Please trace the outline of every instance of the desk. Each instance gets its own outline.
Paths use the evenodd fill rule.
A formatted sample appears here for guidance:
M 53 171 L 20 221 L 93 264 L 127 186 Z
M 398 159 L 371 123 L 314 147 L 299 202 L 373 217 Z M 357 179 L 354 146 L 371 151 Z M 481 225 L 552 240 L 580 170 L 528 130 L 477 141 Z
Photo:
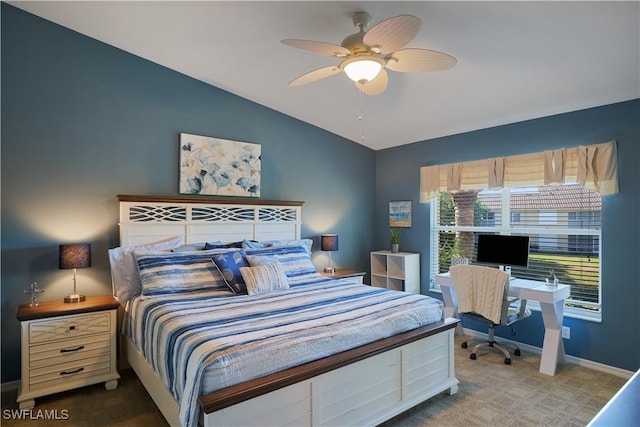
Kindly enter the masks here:
M 510 295 L 524 300 L 539 301 L 545 329 L 539 372 L 549 375 L 555 375 L 557 363 L 564 362 L 564 348 L 561 333 L 565 298 L 570 296 L 570 285 L 548 286 L 542 282 L 517 278 L 510 281 Z M 435 283 L 441 287 L 445 308 L 445 317 L 453 317 L 458 318 L 457 303 L 453 281 L 449 273 L 435 275 Z M 456 333 L 462 334 L 461 325 L 457 326 Z

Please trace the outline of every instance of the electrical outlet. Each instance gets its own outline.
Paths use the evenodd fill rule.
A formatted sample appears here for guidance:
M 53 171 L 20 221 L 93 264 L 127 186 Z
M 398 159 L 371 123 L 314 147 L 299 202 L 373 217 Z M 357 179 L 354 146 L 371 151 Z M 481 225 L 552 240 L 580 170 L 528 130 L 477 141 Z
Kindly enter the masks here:
M 570 339 L 570 328 L 566 326 L 562 326 L 562 338 L 566 339 Z

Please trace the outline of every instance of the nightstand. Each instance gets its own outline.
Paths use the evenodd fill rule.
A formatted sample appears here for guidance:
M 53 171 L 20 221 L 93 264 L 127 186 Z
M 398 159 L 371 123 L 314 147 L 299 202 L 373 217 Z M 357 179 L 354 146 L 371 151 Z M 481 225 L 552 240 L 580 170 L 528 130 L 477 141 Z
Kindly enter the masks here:
M 343 279 L 350 278 L 352 283 L 359 284 L 363 284 L 363 280 L 366 273 L 361 271 L 356 270 L 344 269 L 336 269 L 334 273 L 330 273 L 322 271 L 318 272 L 325 276 L 338 279 Z
M 65 303 L 61 301 L 44 302 L 34 308 L 26 304 L 20 306 L 17 315 L 21 328 L 21 381 L 17 400 L 20 409 L 32 409 L 35 404 L 35 398 L 88 385 L 104 382 L 107 390 L 117 389 L 119 375 L 116 368 L 116 346 L 118 301 L 110 295 L 99 297 L 87 297 L 85 301 L 77 303 Z

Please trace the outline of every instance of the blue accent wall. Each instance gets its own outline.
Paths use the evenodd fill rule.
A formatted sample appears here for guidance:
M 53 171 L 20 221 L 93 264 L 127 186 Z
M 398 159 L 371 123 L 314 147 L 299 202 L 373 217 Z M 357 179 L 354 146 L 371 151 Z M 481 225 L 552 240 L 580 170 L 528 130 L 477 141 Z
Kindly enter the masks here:
M 421 252 L 421 274 L 422 292 L 441 298 L 440 294 L 429 292 L 430 264 L 430 204 L 419 204 L 419 170 L 421 166 L 459 162 L 600 143 L 617 140 L 620 194 L 603 197 L 602 214 L 602 322 L 598 323 L 570 318 L 564 318 L 564 325 L 571 327 L 571 340 L 563 340 L 567 354 L 581 358 L 633 371 L 640 368 L 640 277 L 640 173 L 640 99 L 621 103 L 430 140 L 376 152 L 376 229 L 375 247 L 388 247 L 388 202 L 394 200 L 411 200 L 413 207 L 412 228 L 403 230 L 402 251 Z M 496 334 L 539 347 L 543 344 L 543 326 L 540 312 L 535 312 L 532 316 L 516 324 L 517 337 L 510 336 L 507 328 L 497 329 Z M 465 320 L 463 325 L 486 332 L 486 328 Z
M 565 324 L 572 327 L 571 341 L 564 341 L 569 354 L 629 370 L 637 370 L 640 359 L 638 255 L 640 251 L 638 165 L 640 161 L 640 101 L 628 102 L 411 144 L 377 152 L 350 141 L 39 18 L 2 3 L 2 45 L 1 272 L 2 382 L 19 379 L 20 353 L 19 322 L 14 318 L 19 304 L 30 301 L 22 291 L 36 280 L 45 291 L 40 300 L 60 300 L 72 290 L 71 272 L 58 269 L 58 244 L 87 241 L 93 244 L 93 267 L 77 271 L 79 287 L 87 296 L 111 293 L 107 249 L 118 246 L 118 194 L 168 195 L 178 193 L 179 133 L 184 132 L 262 144 L 262 199 L 303 200 L 303 236 L 315 239 L 313 262 L 320 268 L 327 264 L 327 256 L 319 251 L 318 236 L 325 231 L 340 234 L 340 250 L 332 255 L 335 266 L 369 271 L 369 251 L 389 247 L 388 202 L 392 200 L 413 200 L 413 226 L 403 234 L 402 250 L 421 252 L 423 293 L 428 293 L 429 263 L 429 205 L 419 203 L 419 166 L 515 154 L 561 147 L 618 140 L 621 193 L 603 199 L 603 320 L 601 324 L 565 318 Z M 542 346 L 541 319 L 538 313 L 520 325 L 517 339 L 538 346 Z
M 35 280 L 45 291 L 40 301 L 59 300 L 72 291 L 72 272 L 58 269 L 58 244 L 77 242 L 92 242 L 93 268 L 78 270 L 78 288 L 87 295 L 111 294 L 107 249 L 118 246 L 118 194 L 169 195 L 178 193 L 179 133 L 183 132 L 262 144 L 262 199 L 303 200 L 303 237 L 314 238 L 314 262 L 320 269 L 328 264 L 327 254 L 319 251 L 319 234 L 330 231 L 340 235 L 340 251 L 333 253 L 334 266 L 368 270 L 373 222 L 375 154 L 373 150 L 62 27 L 2 3 L 2 99 L 1 220 L 2 382 L 19 379 L 20 353 L 19 323 L 15 317 L 19 305 L 30 301 L 23 291 Z

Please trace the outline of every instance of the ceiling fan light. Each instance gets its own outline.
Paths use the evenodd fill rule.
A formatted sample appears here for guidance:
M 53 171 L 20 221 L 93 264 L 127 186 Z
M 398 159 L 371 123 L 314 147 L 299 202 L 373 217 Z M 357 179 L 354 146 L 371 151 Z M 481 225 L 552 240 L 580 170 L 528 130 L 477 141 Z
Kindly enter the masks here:
M 367 82 L 372 80 L 377 77 L 382 67 L 382 62 L 368 58 L 364 58 L 362 59 L 356 59 L 345 64 L 343 68 L 348 77 L 355 82 Z

